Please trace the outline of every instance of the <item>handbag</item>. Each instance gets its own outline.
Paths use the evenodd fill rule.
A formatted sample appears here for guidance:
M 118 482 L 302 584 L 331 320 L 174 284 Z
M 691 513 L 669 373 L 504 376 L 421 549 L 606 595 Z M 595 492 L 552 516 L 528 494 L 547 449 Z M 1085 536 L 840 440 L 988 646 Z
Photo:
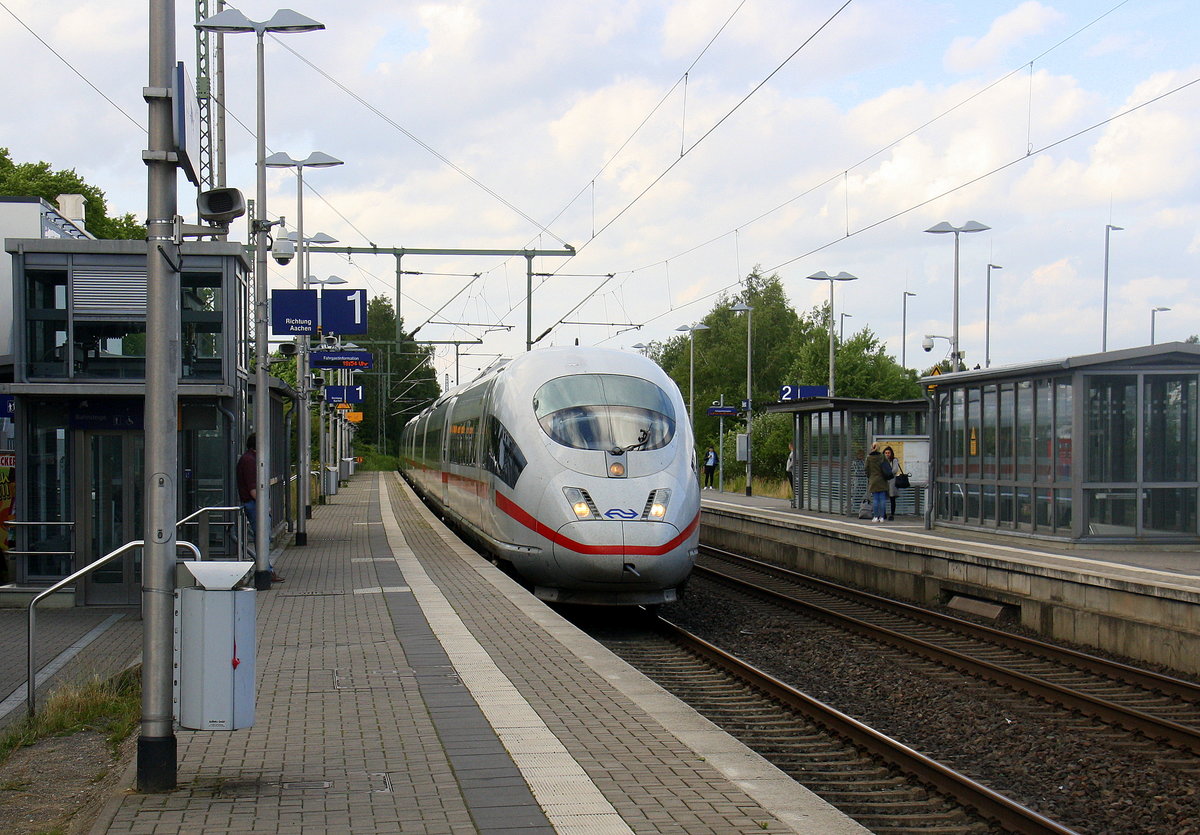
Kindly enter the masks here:
M 910 482 L 909 475 L 902 472 L 895 476 L 894 483 L 897 488 L 906 488 L 910 487 Z

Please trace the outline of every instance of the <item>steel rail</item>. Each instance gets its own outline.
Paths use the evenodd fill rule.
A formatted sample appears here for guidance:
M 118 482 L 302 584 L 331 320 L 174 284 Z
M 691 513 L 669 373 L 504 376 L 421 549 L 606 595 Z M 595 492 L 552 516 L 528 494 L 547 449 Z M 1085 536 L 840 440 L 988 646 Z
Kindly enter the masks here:
M 770 572 L 859 602 L 946 628 L 1017 651 L 1035 654 L 1046 659 L 1070 664 L 1084 670 L 1168 695 L 1200 703 L 1200 684 L 1182 679 L 1116 662 L 1087 653 L 1028 638 L 842 585 L 749 557 L 709 546 L 701 546 L 701 550 L 721 558 Z
M 660 618 L 656 624 L 669 638 L 755 688 L 767 694 L 837 735 L 922 781 L 1010 831 L 1024 835 L 1074 835 L 1074 831 L 1024 806 L 827 705 L 811 697 L 674 624 Z
M 1200 753 L 1200 732 L 1184 725 L 1102 699 L 934 644 L 788 595 L 755 585 L 739 578 L 706 567 L 696 566 L 693 572 L 702 576 L 716 577 L 749 590 L 753 593 L 790 607 L 797 607 L 820 619 L 926 659 L 999 684 L 1100 720 L 1195 753 Z

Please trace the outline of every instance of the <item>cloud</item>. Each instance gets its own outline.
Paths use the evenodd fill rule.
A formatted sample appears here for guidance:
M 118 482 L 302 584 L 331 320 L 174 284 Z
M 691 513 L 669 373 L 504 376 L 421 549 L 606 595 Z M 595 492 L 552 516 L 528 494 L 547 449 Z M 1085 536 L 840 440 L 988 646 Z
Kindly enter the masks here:
M 1013 10 L 995 19 L 986 34 L 977 38 L 966 36 L 955 38 L 946 52 L 944 62 L 947 69 L 957 73 L 970 73 L 993 65 L 1005 57 L 1007 51 L 1033 35 L 1040 33 L 1065 18 L 1063 14 L 1034 0 L 1027 0 Z

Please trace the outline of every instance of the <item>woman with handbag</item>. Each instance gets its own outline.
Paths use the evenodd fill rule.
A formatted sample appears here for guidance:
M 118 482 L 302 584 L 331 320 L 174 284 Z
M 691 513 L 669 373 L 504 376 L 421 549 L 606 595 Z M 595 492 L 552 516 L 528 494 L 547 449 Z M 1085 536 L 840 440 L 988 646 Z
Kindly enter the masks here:
M 890 446 L 886 446 L 883 451 L 884 457 L 891 468 L 893 476 L 887 483 L 887 493 L 890 505 L 890 513 L 887 517 L 888 520 L 894 520 L 898 488 L 908 486 L 908 477 L 904 472 L 900 461 L 895 458 L 894 451 Z M 903 475 L 903 480 L 899 477 Z

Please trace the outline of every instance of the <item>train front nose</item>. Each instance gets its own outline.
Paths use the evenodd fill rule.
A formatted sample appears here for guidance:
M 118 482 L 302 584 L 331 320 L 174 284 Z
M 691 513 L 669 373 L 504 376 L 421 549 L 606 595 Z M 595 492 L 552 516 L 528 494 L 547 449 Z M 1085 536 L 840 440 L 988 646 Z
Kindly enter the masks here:
M 688 541 L 680 542 L 681 532 L 674 524 L 664 522 L 592 520 L 567 523 L 561 527 L 554 548 L 554 557 L 557 568 L 565 575 L 580 583 L 668 586 L 683 582 L 690 570 L 690 560 L 679 560 L 680 549 L 687 549 Z

